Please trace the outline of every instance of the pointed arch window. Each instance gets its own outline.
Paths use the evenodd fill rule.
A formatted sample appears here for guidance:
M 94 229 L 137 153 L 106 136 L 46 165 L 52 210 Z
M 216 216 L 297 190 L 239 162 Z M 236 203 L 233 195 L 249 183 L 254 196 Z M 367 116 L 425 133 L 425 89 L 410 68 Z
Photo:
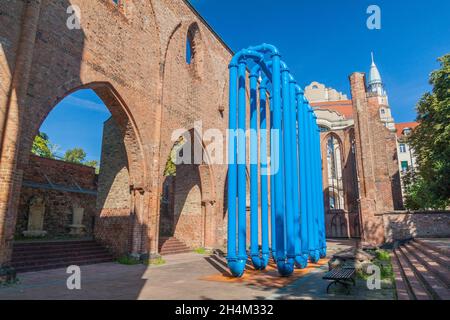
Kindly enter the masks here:
M 188 34 L 186 37 L 186 49 L 185 56 L 186 62 L 189 66 L 191 64 L 193 57 L 193 52 L 192 39 L 191 39 Z
M 328 175 L 328 179 L 329 201 L 330 209 L 344 209 L 344 196 L 343 192 L 342 169 L 342 165 L 341 148 L 339 140 L 335 136 L 330 135 L 327 141 L 327 157 Z

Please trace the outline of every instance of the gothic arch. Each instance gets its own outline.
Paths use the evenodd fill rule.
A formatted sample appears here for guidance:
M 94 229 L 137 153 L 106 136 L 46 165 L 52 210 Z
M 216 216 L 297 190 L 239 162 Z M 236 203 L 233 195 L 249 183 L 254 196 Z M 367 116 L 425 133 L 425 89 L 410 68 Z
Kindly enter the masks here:
M 124 136 L 125 145 L 127 152 L 130 174 L 134 185 L 142 185 L 147 178 L 147 172 L 146 161 L 144 161 L 144 155 L 140 136 L 132 113 L 120 95 L 112 85 L 108 82 L 93 82 L 75 86 L 67 90 L 66 88 L 76 81 L 71 81 L 62 86 L 58 87 L 56 96 L 51 98 L 50 108 L 46 108 L 44 112 L 38 116 L 39 121 L 30 123 L 32 130 L 27 130 L 28 134 L 22 137 L 23 144 L 20 152 L 23 163 L 27 163 L 30 153 L 32 143 L 42 124 L 47 117 L 51 112 L 60 102 L 73 93 L 79 90 L 86 89 L 92 89 L 101 99 L 109 110 L 119 126 Z
M 187 40 L 191 45 L 192 52 L 191 57 L 192 55 L 192 61 L 189 67 L 190 71 L 192 72 L 193 76 L 201 79 L 204 73 L 205 53 L 205 45 L 202 38 L 202 34 L 199 27 L 197 22 L 192 22 L 189 26 L 187 30 Z
M 212 167 L 204 158 L 201 164 L 192 163 L 188 164 L 181 163 L 174 166 L 176 171 L 172 172 L 172 176 L 165 176 L 162 185 L 169 181 L 172 185 L 171 189 L 173 194 L 166 197 L 172 202 L 168 207 L 167 212 L 161 212 L 160 221 L 160 228 L 166 231 L 171 229 L 171 234 L 184 242 L 191 247 L 213 247 L 216 245 L 217 205 L 214 175 Z M 202 155 L 205 154 L 205 146 L 195 130 L 192 129 L 187 132 L 189 136 L 191 149 L 190 159 L 194 160 L 194 144 L 200 144 Z M 178 157 L 181 150 L 188 151 L 181 147 L 177 150 L 175 149 L 177 142 L 175 142 L 169 154 L 164 158 L 169 159 L 170 156 L 174 156 L 174 149 Z M 171 224 L 170 228 L 163 224 Z M 203 227 L 198 228 L 199 224 Z M 184 153 L 181 157 L 185 157 Z
M 105 203 L 106 198 L 97 197 L 97 216 L 94 233 L 97 239 L 101 241 L 112 250 L 115 255 L 120 255 L 130 253 L 141 253 L 147 250 L 146 230 L 149 228 L 147 218 L 147 200 L 144 194 L 148 177 L 147 168 L 140 135 L 132 112 L 114 86 L 108 82 L 92 82 L 72 87 L 67 90 L 68 84 L 58 87 L 55 96 L 48 99 L 53 102 L 50 107 L 37 109 L 45 111 L 37 116 L 39 120 L 31 123 L 29 128 L 24 132 L 22 138 L 23 144 L 19 155 L 23 165 L 29 162 L 32 141 L 37 134 L 41 125 L 53 109 L 64 99 L 76 91 L 84 89 L 92 89 L 103 102 L 110 112 L 119 131 L 126 153 L 127 160 L 125 165 L 128 172 L 128 179 L 122 183 L 121 188 L 129 190 L 129 205 L 125 208 L 111 208 Z M 120 225 L 120 231 L 112 235 L 109 228 L 111 224 Z M 105 189 L 106 195 L 109 193 L 109 189 Z
M 333 132 L 332 132 L 325 135 L 326 136 L 322 139 L 323 153 L 323 160 L 325 183 L 325 193 L 327 193 L 325 200 L 326 206 L 329 210 L 338 209 L 345 209 L 345 193 L 343 180 L 344 166 L 343 143 L 339 136 Z

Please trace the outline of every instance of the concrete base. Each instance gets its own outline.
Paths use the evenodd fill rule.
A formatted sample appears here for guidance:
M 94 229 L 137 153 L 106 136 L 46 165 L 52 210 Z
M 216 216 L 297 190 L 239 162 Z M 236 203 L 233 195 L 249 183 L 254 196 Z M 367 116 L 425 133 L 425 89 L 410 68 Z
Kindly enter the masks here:
M 23 232 L 23 236 L 32 238 L 33 237 L 45 237 L 47 235 L 47 231 L 39 230 L 36 230 L 32 231 L 25 231 Z
M 81 236 L 85 234 L 85 229 L 87 228 L 83 225 L 69 225 L 69 227 L 71 230 L 69 233 L 70 235 Z

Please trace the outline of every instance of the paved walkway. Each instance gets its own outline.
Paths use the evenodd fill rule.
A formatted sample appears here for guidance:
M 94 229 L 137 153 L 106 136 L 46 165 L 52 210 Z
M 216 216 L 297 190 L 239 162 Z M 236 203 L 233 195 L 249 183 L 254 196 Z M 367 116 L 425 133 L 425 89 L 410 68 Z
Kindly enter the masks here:
M 164 300 L 191 299 L 223 299 L 227 300 L 258 299 L 319 299 L 332 298 L 345 299 L 349 297 L 341 295 L 326 295 L 325 290 L 327 283 L 320 278 L 326 270 L 326 265 L 313 269 L 307 274 L 294 281 L 273 285 L 267 282 L 242 280 L 220 281 L 215 281 L 226 269 L 208 256 L 191 253 L 183 254 L 165 257 L 166 264 L 159 266 L 150 266 L 138 265 L 130 266 L 113 263 L 106 263 L 81 267 L 82 277 L 81 290 L 68 290 L 66 284 L 68 276 L 65 269 L 60 269 L 19 274 L 19 283 L 8 287 L 0 287 L 0 299 L 65 299 L 69 300 L 86 299 L 107 300 L 122 299 L 160 299 Z M 330 251 L 335 252 L 349 247 L 349 242 L 330 242 Z M 264 278 L 260 274 L 258 279 Z

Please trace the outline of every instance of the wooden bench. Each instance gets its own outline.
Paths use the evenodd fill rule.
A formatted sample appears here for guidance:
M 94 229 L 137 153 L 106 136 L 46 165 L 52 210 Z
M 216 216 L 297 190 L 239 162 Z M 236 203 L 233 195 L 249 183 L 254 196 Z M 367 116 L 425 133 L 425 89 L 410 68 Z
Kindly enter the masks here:
M 355 283 L 354 276 L 356 272 L 356 269 L 352 267 L 340 267 L 342 268 L 337 268 L 333 269 L 324 275 L 323 279 L 326 280 L 332 280 L 332 282 L 328 285 L 327 290 L 327 295 L 329 292 L 329 290 L 332 285 L 342 284 L 347 290 L 347 294 L 350 294 L 350 284 L 354 284 L 352 285 L 355 286 Z

